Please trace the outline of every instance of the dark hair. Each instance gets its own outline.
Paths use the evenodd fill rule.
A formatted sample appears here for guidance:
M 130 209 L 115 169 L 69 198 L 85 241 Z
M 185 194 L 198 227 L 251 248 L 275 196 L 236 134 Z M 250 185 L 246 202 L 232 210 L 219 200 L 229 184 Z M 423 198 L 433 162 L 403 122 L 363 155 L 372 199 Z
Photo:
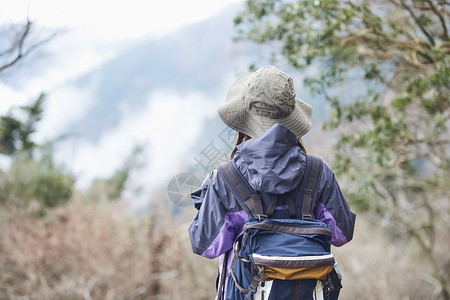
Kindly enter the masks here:
M 305 153 L 306 155 L 307 151 L 303 143 L 301 138 L 298 138 L 298 142 L 299 146 L 304 153 Z
M 243 142 L 248 140 L 252 138 L 251 137 L 241 132 L 237 132 L 235 144 L 232 151 L 230 155 L 230 156 L 232 160 L 237 149 L 237 146 Z M 304 153 L 306 154 L 307 152 L 305 147 L 301 139 L 302 138 L 298 138 L 298 142 L 299 146 Z
M 235 144 L 232 151 L 230 155 L 230 156 L 232 160 L 237 149 L 236 147 L 243 142 L 248 140 L 252 138 L 251 137 L 241 132 L 238 132 L 237 131 Z

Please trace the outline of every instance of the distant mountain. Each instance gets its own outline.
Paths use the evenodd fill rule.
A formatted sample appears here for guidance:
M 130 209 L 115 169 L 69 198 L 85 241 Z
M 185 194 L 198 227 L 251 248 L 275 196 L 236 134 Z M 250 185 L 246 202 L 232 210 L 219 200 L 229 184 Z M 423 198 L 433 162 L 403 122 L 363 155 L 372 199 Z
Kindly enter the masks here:
M 93 89 L 95 102 L 83 117 L 73 125 L 72 129 L 76 133 L 94 140 L 98 138 L 104 130 L 116 126 L 121 116 L 121 109 L 124 105 L 131 111 L 138 110 L 147 100 L 148 94 L 157 89 L 172 89 L 182 94 L 191 91 L 198 91 L 209 97 L 217 97 L 222 88 L 224 79 L 235 71 L 238 65 L 246 68 L 248 64 L 242 64 L 242 50 L 232 42 L 233 30 L 232 20 L 238 9 L 237 5 L 233 5 L 216 16 L 206 21 L 185 27 L 169 35 L 157 40 L 150 38 L 146 38 L 137 46 L 117 56 L 92 72 L 76 80 L 75 84 L 79 89 L 88 88 Z

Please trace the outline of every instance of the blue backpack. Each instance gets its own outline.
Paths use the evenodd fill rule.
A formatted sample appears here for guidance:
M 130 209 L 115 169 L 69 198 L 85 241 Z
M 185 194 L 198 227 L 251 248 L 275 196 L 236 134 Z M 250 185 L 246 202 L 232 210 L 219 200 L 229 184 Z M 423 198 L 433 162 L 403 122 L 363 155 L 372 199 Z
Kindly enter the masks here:
M 316 204 L 319 185 L 324 162 L 319 158 L 308 154 L 305 174 L 296 199 L 284 198 L 290 218 L 273 218 L 278 199 L 273 200 L 263 211 L 263 204 L 259 195 L 249 184 L 232 160 L 219 165 L 219 173 L 243 210 L 247 213 L 248 217 L 244 225 L 243 235 L 237 238 L 234 244 L 234 258 L 232 266 L 239 260 L 248 271 L 252 278 L 251 282 L 245 280 L 240 282 L 231 267 L 231 275 L 237 289 L 245 295 L 245 299 L 252 299 L 259 285 L 264 286 L 266 282 L 274 279 L 287 280 L 316 279 L 323 282 L 325 300 L 333 290 L 339 291 L 340 281 L 330 280 L 330 275 L 334 270 L 335 260 L 330 250 L 332 232 L 326 223 L 313 218 L 312 211 Z

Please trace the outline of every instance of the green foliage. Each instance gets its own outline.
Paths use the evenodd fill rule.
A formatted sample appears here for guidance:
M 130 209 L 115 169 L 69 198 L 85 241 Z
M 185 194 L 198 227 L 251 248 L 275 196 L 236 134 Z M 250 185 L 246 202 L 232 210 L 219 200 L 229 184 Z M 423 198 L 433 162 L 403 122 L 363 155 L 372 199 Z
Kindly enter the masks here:
M 19 207 L 25 208 L 33 203 L 38 203 L 40 207 L 54 207 L 62 204 L 66 202 L 71 198 L 74 180 L 74 177 L 60 166 L 56 166 L 52 159 L 52 151 L 48 150 L 43 152 L 40 159 L 34 159 L 26 152 L 18 152 L 9 169 L 0 175 L 0 201 L 15 205 Z
M 11 154 L 15 152 L 16 148 L 16 141 L 19 140 L 19 133 L 21 125 L 21 122 L 14 118 L 10 116 L 0 116 L 0 153 Z
M 28 106 L 16 107 L 5 116 L 0 116 L 0 152 L 11 157 L 11 165 L 8 170 L 0 172 L 0 201 L 15 205 L 19 207 L 25 208 L 35 203 L 40 207 L 54 207 L 62 204 L 66 202 L 71 198 L 74 180 L 74 178 L 70 172 L 59 166 L 54 163 L 51 143 L 43 146 L 38 145 L 32 140 L 32 136 L 35 132 L 38 123 L 41 119 L 43 114 L 43 104 L 45 100 L 45 95 L 41 94 L 35 102 Z
M 29 152 L 31 154 L 36 145 L 31 139 L 32 134 L 36 131 L 36 125 L 41 120 L 43 112 L 43 104 L 45 100 L 45 94 L 41 94 L 35 102 L 28 106 L 24 106 L 17 108 L 22 118 L 15 117 L 12 111 L 8 114 L 0 117 L 0 153 L 11 155 L 15 154 L 16 151 L 20 150 Z
M 246 9 L 236 19 L 239 37 L 259 43 L 278 41 L 282 43 L 282 54 L 291 65 L 300 69 L 314 62 L 320 68 L 317 76 L 305 78 L 305 84 L 312 92 L 325 96 L 331 108 L 331 118 L 324 128 L 337 130 L 334 169 L 341 179 L 349 199 L 356 208 L 371 212 L 391 228 L 410 236 L 417 242 L 435 267 L 433 276 L 439 281 L 438 294 L 445 299 L 450 299 L 449 279 L 433 252 L 435 226 L 444 226 L 449 229 L 447 196 L 450 176 L 450 141 L 449 137 L 450 113 L 450 41 L 448 36 L 450 8 L 446 2 L 433 0 L 404 0 L 358 1 L 320 0 L 274 1 L 263 0 L 259 1 L 247 1 Z
M 140 167 L 142 165 L 139 161 L 144 148 L 140 145 L 136 145 L 123 164 L 119 169 L 115 171 L 113 175 L 109 178 L 105 179 L 99 178 L 94 179 L 86 193 L 86 199 L 91 202 L 95 202 L 114 201 L 120 200 L 122 194 L 131 175 L 132 171 Z
M 125 183 L 127 182 L 129 174 L 127 171 L 122 170 L 118 170 L 109 178 L 104 179 L 102 178 L 95 178 L 88 189 L 85 194 L 85 199 L 89 202 L 105 202 L 121 200 L 120 199 L 123 191 L 125 187 Z

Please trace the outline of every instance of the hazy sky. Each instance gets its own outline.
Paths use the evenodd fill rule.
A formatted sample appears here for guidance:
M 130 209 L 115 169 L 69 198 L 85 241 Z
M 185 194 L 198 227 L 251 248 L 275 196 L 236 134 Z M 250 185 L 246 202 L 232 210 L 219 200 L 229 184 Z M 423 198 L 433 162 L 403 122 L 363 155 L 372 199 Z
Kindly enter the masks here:
M 59 84 L 88 72 L 105 61 L 115 56 L 118 50 L 116 46 L 118 41 L 127 40 L 123 45 L 131 44 L 132 40 L 150 34 L 156 37 L 166 34 L 185 25 L 203 20 L 215 14 L 228 4 L 242 0 L 131 0 L 124 1 L 108 0 L 0 0 L 0 25 L 12 22 L 23 23 L 28 16 L 36 25 L 70 29 L 67 33 L 59 37 L 46 46 L 45 66 L 41 68 L 39 76 L 34 77 L 13 86 L 4 83 L 0 77 L 0 93 L 2 100 L 0 104 L 0 114 L 4 113 L 13 105 L 20 105 L 27 102 L 36 97 L 43 90 L 49 91 Z
M 0 23 L 11 21 L 23 21 L 28 14 L 31 20 L 35 20 L 40 24 L 54 27 L 59 26 L 67 26 L 88 31 L 102 38 L 109 39 L 136 38 L 150 33 L 162 34 L 186 24 L 202 20 L 215 13 L 229 3 L 241 1 L 241 0 L 130 0 L 123 1 L 113 0 L 0 0 Z

